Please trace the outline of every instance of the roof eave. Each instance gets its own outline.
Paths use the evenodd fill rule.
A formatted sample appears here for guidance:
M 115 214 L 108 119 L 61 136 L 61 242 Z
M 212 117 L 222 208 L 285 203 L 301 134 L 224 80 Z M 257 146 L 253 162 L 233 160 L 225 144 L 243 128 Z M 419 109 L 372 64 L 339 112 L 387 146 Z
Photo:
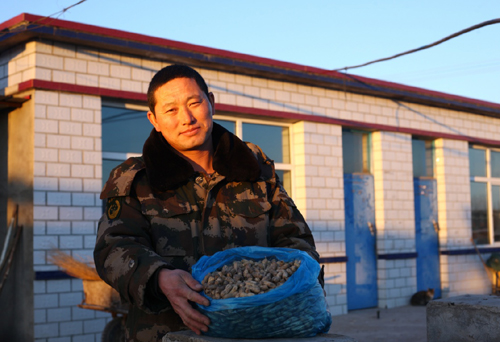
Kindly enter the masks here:
M 500 118 L 500 104 L 457 96 L 399 84 L 322 69 L 305 66 L 195 45 L 88 25 L 59 20 L 54 20 L 28 14 L 22 14 L 0 25 L 0 31 L 6 32 L 10 28 L 26 25 L 25 29 L 0 36 L 0 52 L 29 40 L 48 40 L 80 45 L 164 61 L 189 63 L 194 66 L 264 78 L 290 82 L 365 95 L 377 96 L 398 102 L 402 101 Z

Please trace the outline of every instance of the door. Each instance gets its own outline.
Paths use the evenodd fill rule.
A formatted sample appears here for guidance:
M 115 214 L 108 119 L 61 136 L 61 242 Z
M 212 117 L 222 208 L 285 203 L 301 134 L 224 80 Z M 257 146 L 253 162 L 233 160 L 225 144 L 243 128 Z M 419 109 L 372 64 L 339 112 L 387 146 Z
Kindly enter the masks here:
M 432 287 L 435 291 L 435 298 L 441 298 L 441 292 L 440 270 L 439 249 L 439 231 L 437 209 L 437 201 L 436 180 L 431 178 L 414 178 L 415 216 L 415 225 L 416 229 L 415 234 L 417 258 L 417 291 L 426 290 Z
M 374 194 L 374 189 L 373 176 L 369 174 L 344 174 L 345 209 L 346 235 L 346 253 L 348 259 L 346 268 L 347 284 L 347 300 L 348 310 L 353 310 L 374 307 L 378 305 L 377 286 L 376 230 L 375 225 Z

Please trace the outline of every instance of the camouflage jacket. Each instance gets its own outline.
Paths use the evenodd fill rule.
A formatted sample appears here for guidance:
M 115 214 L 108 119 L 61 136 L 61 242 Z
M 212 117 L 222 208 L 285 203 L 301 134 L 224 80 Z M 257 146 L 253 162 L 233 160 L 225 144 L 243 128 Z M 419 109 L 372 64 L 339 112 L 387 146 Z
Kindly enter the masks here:
M 142 158 L 130 158 L 113 170 L 101 194 L 101 198 L 107 200 L 106 211 L 100 221 L 94 255 L 96 267 L 100 277 L 117 290 L 130 307 L 127 319 L 127 335 L 129 341 L 157 341 L 168 332 L 186 328 L 165 297 L 151 296 L 151 279 L 160 268 L 181 269 L 189 271 L 199 258 L 229 248 L 251 245 L 296 248 L 306 251 L 318 261 L 320 256 L 316 252 L 312 234 L 303 217 L 285 191 L 274 171 L 274 164 L 256 145 L 243 142 L 222 127 L 214 123 L 212 138 L 214 145 L 214 175 L 209 176 L 194 172 L 190 164 L 175 153 L 160 133 L 153 130 L 145 144 Z

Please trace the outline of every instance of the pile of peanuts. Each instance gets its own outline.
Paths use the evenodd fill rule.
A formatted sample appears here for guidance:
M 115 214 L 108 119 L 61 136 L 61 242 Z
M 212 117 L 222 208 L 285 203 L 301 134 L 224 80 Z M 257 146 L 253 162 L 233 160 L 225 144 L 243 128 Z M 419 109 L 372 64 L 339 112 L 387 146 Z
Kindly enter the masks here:
M 235 261 L 231 264 L 225 265 L 220 269 L 206 275 L 202 281 L 203 289 L 206 295 L 214 299 L 221 299 L 245 297 L 261 294 L 280 286 L 285 283 L 290 276 L 299 268 L 301 261 L 297 260 L 286 262 L 279 260 L 265 258 L 261 260 L 244 259 L 239 261 Z

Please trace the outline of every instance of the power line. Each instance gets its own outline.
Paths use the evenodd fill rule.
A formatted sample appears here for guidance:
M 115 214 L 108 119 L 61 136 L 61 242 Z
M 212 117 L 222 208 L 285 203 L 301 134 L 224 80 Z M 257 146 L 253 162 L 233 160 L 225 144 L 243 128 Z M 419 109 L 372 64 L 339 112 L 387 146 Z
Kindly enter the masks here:
M 441 66 L 432 67 L 432 68 L 409 71 L 387 74 L 383 74 L 380 76 L 381 78 L 402 77 L 408 77 L 428 75 L 432 75 L 442 73 L 452 72 L 473 71 L 476 69 L 483 69 L 486 67 L 493 67 L 500 66 L 500 58 L 485 60 L 477 62 L 471 62 Z
M 397 54 L 393 56 L 379 59 L 362 64 L 354 66 L 346 67 L 337 69 L 333 69 L 333 71 L 339 71 L 357 68 L 369 65 L 380 62 L 389 60 L 405 55 L 409 54 L 429 48 L 440 44 L 451 39 L 466 33 L 477 29 L 486 26 L 494 24 L 500 23 L 500 18 L 496 19 L 490 20 L 470 27 L 455 33 L 435 42 L 424 46 L 401 53 Z
M 51 15 L 40 19 L 36 21 L 35 22 L 51 17 L 58 15 L 58 17 L 64 13 L 68 10 L 88 0 L 82 0 L 78 2 L 63 9 L 62 10 L 55 13 Z
M 30 25 L 34 25 L 46 19 L 52 18 L 50 19 L 53 19 L 49 22 L 44 24 L 45 25 L 51 24 L 50 23 L 54 20 L 58 18 L 67 11 L 72 8 L 76 6 L 81 4 L 88 0 L 81 0 L 63 9 L 48 16 L 43 17 L 36 20 L 30 23 L 27 24 Z M 4 32 L 0 32 L 0 37 L 1 37 L 9 33 L 14 33 L 24 31 L 32 30 L 42 26 L 44 25 L 38 25 L 37 26 L 29 28 L 26 27 L 28 26 L 21 26 L 23 27 L 13 29 L 12 31 L 7 28 L 1 31 L 3 31 Z
M 397 82 L 412 82 L 426 80 L 440 79 L 456 77 L 467 75 L 472 75 L 483 74 L 487 72 L 491 72 L 500 70 L 500 59 L 496 59 L 494 60 L 484 61 L 480 63 L 468 63 L 445 66 L 438 66 L 433 68 L 417 70 L 405 72 L 379 75 L 378 78 L 383 79 L 392 79 Z
M 439 73 L 411 77 L 403 77 L 398 79 L 394 79 L 395 82 L 402 83 L 412 83 L 424 81 L 428 82 L 438 80 L 443 80 L 460 77 L 469 76 L 483 75 L 487 73 L 491 74 L 493 72 L 497 71 L 499 68 L 483 67 L 484 68 L 474 70 L 457 72 L 452 71 L 452 70 Z

